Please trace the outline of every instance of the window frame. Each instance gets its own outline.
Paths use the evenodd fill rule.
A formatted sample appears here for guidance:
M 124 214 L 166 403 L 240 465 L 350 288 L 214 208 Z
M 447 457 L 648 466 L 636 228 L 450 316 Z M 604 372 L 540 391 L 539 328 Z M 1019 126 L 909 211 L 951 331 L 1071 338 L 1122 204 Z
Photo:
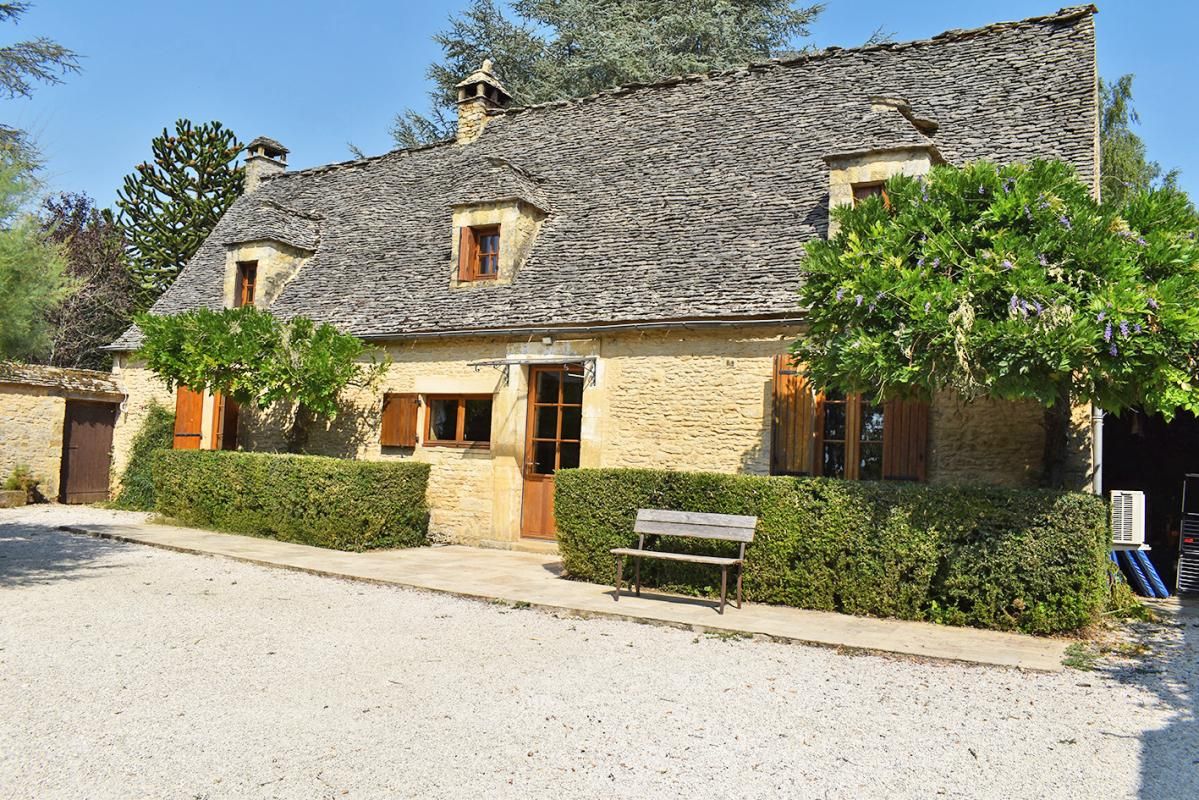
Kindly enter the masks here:
M 491 448 L 490 426 L 489 421 L 489 437 L 488 441 L 464 440 L 467 400 L 486 400 L 491 404 L 494 411 L 494 394 L 478 393 L 444 393 L 423 395 L 424 419 L 424 438 L 423 445 L 428 446 L 486 450 Z M 433 403 L 440 400 L 450 400 L 457 401 L 457 411 L 455 423 L 455 440 L 435 439 L 432 428 Z
M 861 480 L 861 456 L 863 444 L 878 445 L 880 456 L 879 477 L 864 480 L 883 480 L 885 454 L 886 404 L 879 405 L 861 393 L 848 393 L 832 399 L 822 392 L 816 397 L 817 408 L 815 431 L 814 475 L 824 476 L 824 449 L 827 442 L 844 447 L 844 474 L 840 476 L 829 476 L 845 480 Z M 824 426 L 826 409 L 831 404 L 844 406 L 844 438 L 826 440 Z M 863 408 L 879 406 L 883 414 L 882 436 L 877 439 L 863 439 Z
M 233 308 L 256 305 L 257 289 L 257 272 L 258 264 L 257 260 L 236 262 L 236 278 L 234 287 Z
M 872 196 L 878 195 L 882 197 L 885 208 L 890 209 L 891 205 L 890 199 L 885 187 L 885 181 L 866 181 L 866 182 L 851 183 L 851 192 L 853 200 L 853 205 L 856 207 L 858 203 Z
M 502 225 L 497 223 L 484 225 L 464 226 L 460 242 L 459 265 L 459 280 L 465 282 L 487 281 L 499 279 L 502 235 Z M 485 273 L 480 271 L 481 261 L 484 256 L 495 256 L 495 272 Z M 484 252 L 481 248 L 481 239 L 495 235 L 495 250 Z

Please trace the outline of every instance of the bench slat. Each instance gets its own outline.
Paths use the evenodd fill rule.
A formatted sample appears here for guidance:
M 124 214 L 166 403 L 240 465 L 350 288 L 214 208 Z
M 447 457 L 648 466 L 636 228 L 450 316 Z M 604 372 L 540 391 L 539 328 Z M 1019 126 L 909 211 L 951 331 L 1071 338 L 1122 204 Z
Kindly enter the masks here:
M 714 525 L 728 527 L 755 528 L 758 521 L 757 517 L 750 516 L 692 512 L 657 509 L 638 509 L 637 520 L 680 523 L 699 525 Z
M 641 550 L 634 548 L 615 548 L 610 551 L 614 555 L 635 556 L 665 560 L 670 560 L 711 565 L 734 565 L 740 563 L 740 559 L 664 552 Z
M 708 539 L 736 542 L 752 542 L 754 533 L 753 529 L 739 528 L 732 528 L 717 526 L 703 526 L 651 521 L 637 523 L 633 531 L 638 534 L 649 534 Z

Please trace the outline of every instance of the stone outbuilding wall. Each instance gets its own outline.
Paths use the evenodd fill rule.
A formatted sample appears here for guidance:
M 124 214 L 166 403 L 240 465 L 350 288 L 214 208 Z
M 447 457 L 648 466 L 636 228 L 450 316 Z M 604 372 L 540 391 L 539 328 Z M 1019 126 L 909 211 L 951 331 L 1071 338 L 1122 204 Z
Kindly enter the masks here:
M 0 484 L 19 466 L 27 467 L 40 482 L 39 493 L 52 500 L 58 496 L 63 450 L 64 421 L 67 401 L 71 399 L 120 402 L 125 396 L 110 375 L 100 372 L 0 362 Z

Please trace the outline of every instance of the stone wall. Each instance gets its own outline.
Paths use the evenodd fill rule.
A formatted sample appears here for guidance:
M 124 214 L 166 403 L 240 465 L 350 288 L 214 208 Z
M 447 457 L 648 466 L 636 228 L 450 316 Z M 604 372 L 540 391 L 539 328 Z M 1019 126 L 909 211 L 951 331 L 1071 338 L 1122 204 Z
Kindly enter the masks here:
M 128 396 L 116 419 L 113 435 L 113 453 L 111 467 L 111 492 L 114 496 L 120 489 L 120 480 L 127 465 L 132 441 L 142 427 L 152 403 L 156 402 L 174 413 L 175 397 L 159 379 L 137 362 L 131 362 L 128 354 L 120 354 L 114 360 L 113 375 Z
M 495 546 L 512 546 L 519 542 L 529 370 L 522 362 L 544 359 L 587 359 L 593 365 L 583 397 L 583 444 L 580 460 L 583 467 L 640 467 L 766 474 L 769 469 L 773 357 L 784 352 L 798 330 L 758 328 L 641 332 L 557 340 L 461 337 L 388 344 L 392 364 L 378 386 L 350 391 L 336 420 L 315 424 L 309 433 L 308 452 L 371 459 L 415 459 L 433 465 L 429 486 L 430 532 L 434 539 Z M 1041 408 L 1034 403 L 976 402 L 968 405 L 944 394 L 935 399 L 930 417 L 929 479 L 938 483 L 985 483 L 1010 486 L 1034 485 L 1039 471 L 1043 437 Z M 418 445 L 410 449 L 382 448 L 379 441 L 382 397 L 385 392 L 429 394 L 492 394 L 492 444 L 488 450 L 426 444 L 426 406 L 418 411 Z M 115 465 L 121 465 L 151 395 L 169 403 L 173 398 L 143 370 L 126 366 L 119 371 L 131 400 L 117 424 Z M 263 414 L 244 409 L 238 437 L 242 448 L 263 451 L 282 450 L 287 415 L 279 411 Z M 1078 410 L 1075 448 L 1077 488 L 1084 488 L 1090 462 L 1086 409 Z M 509 367 L 471 362 L 516 361 Z
M 33 475 L 41 481 L 39 491 L 49 499 L 57 498 L 60 477 L 65 401 L 63 397 L 54 395 L 47 388 L 0 384 L 0 484 L 4 481 L 18 464 L 27 466 Z

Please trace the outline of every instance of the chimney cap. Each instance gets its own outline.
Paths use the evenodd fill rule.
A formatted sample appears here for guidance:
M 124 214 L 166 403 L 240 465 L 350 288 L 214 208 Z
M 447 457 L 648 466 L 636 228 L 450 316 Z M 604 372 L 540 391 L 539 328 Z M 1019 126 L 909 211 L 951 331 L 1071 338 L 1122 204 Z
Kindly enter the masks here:
M 499 105 L 503 105 L 512 98 L 510 94 L 497 77 L 494 71 L 494 65 L 491 58 L 483 59 L 481 67 L 456 85 L 460 103 L 478 97 L 482 97 Z
M 264 156 L 268 158 L 286 161 L 286 155 L 290 152 L 287 148 L 276 140 L 263 136 L 258 136 L 247 145 L 245 149 L 250 156 Z

